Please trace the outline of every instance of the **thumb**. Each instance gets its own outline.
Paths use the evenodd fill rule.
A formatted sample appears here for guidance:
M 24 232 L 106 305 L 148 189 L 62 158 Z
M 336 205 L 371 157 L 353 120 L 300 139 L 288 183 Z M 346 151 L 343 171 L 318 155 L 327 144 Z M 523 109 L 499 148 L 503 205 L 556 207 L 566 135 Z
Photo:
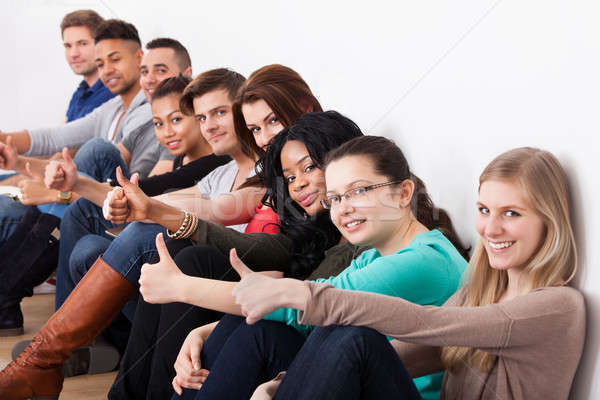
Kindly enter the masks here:
M 167 260 L 172 260 L 172 259 L 165 243 L 162 233 L 158 233 L 156 237 L 156 242 L 155 240 L 157 250 L 159 255 L 160 261 Z
M 246 266 L 241 260 L 238 256 L 235 248 L 230 249 L 230 262 L 232 266 L 240 276 L 240 278 L 244 278 L 245 276 L 250 274 L 254 272 Z
M 139 173 L 135 172 L 131 177 L 130 182 L 135 185 L 138 186 L 139 177 Z
M 12 147 L 12 138 L 11 136 L 7 136 L 6 139 L 6 144 L 8 147 Z
M 117 181 L 121 187 L 123 187 L 130 183 L 130 182 L 123 174 L 120 166 L 119 165 L 116 169 L 116 175 Z
M 26 162 L 25 168 L 26 172 L 30 177 L 34 178 L 35 176 L 31 168 L 31 166 L 30 162 Z
M 201 368 L 200 356 L 200 352 L 201 346 L 192 346 L 190 350 L 190 359 L 194 370 L 199 371 Z
M 64 147 L 62 150 L 62 156 L 64 161 L 69 164 L 73 162 L 72 158 L 67 147 Z

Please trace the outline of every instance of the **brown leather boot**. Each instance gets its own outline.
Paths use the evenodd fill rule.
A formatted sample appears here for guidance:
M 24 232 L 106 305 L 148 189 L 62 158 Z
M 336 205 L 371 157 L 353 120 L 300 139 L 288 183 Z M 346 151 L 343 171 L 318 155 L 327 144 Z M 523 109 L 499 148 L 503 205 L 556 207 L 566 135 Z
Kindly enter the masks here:
M 135 286 L 112 268 L 100 256 L 93 266 L 79 283 L 60 308 L 51 317 L 19 357 L 8 365 L 0 374 L 0 399 L 7 400 L 38 399 L 57 400 L 63 383 L 62 363 L 69 358 L 73 350 L 88 344 L 109 325 L 136 290 Z

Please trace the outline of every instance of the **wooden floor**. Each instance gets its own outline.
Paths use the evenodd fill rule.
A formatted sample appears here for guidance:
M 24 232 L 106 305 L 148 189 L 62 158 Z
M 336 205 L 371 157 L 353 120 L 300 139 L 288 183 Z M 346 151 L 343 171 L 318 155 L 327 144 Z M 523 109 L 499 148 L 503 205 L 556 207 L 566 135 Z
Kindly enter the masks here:
M 24 299 L 22 303 L 22 308 L 25 319 L 25 335 L 14 337 L 0 337 L 0 368 L 2 368 L 10 362 L 11 358 L 10 353 L 14 344 L 20 341 L 32 338 L 34 335 L 50 316 L 53 310 L 54 294 L 43 294 Z M 80 376 L 65 379 L 63 390 L 60 396 L 60 400 L 103 400 L 107 398 L 106 395 L 116 375 L 116 371 L 112 373 Z

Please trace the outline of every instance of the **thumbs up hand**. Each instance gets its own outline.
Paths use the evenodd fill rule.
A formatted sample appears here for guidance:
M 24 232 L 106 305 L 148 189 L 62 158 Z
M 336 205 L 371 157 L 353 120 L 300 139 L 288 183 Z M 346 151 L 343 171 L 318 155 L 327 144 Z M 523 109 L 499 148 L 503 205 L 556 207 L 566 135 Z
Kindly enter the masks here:
M 66 146 L 62 151 L 62 160 L 52 160 L 46 167 L 44 181 L 47 188 L 63 191 L 71 191 L 77 181 L 78 176 L 77 167 L 70 154 Z
M 122 172 L 120 167 L 117 167 L 116 172 L 117 181 L 121 187 L 112 191 L 107 196 L 103 205 L 103 213 L 105 218 L 115 224 L 121 224 L 126 222 L 146 220 L 150 209 L 150 199 L 138 186 L 139 175 L 137 173 L 133 174 L 130 180 L 125 177 Z
M 141 273 L 139 281 L 140 287 L 140 292 L 147 303 L 163 304 L 178 301 L 175 295 L 179 293 L 179 282 L 186 277 L 177 266 L 169 253 L 162 235 L 164 234 L 160 233 L 156 237 L 156 246 L 159 257 L 159 262 L 155 264 L 144 264 L 141 269 Z
M 308 289 L 301 281 L 293 279 L 276 279 L 265 274 L 254 272 L 245 265 L 239 258 L 235 249 L 231 249 L 230 254 L 230 262 L 233 267 L 238 273 L 242 279 L 232 291 L 236 304 L 241 305 L 242 313 L 245 317 L 248 324 L 252 324 L 258 321 L 268 314 L 282 307 L 295 308 L 300 309 L 304 303 L 304 298 Z

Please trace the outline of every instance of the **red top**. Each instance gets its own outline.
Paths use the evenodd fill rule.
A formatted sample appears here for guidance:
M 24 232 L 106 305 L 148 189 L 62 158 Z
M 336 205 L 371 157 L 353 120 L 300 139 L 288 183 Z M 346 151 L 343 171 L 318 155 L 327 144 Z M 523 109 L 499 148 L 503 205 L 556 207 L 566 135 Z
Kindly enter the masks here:
M 279 223 L 279 219 L 277 214 L 269 207 L 264 207 L 260 206 L 255 209 L 256 213 L 250 221 L 245 229 L 245 233 L 264 233 L 275 234 L 279 232 L 279 228 L 277 224 Z

